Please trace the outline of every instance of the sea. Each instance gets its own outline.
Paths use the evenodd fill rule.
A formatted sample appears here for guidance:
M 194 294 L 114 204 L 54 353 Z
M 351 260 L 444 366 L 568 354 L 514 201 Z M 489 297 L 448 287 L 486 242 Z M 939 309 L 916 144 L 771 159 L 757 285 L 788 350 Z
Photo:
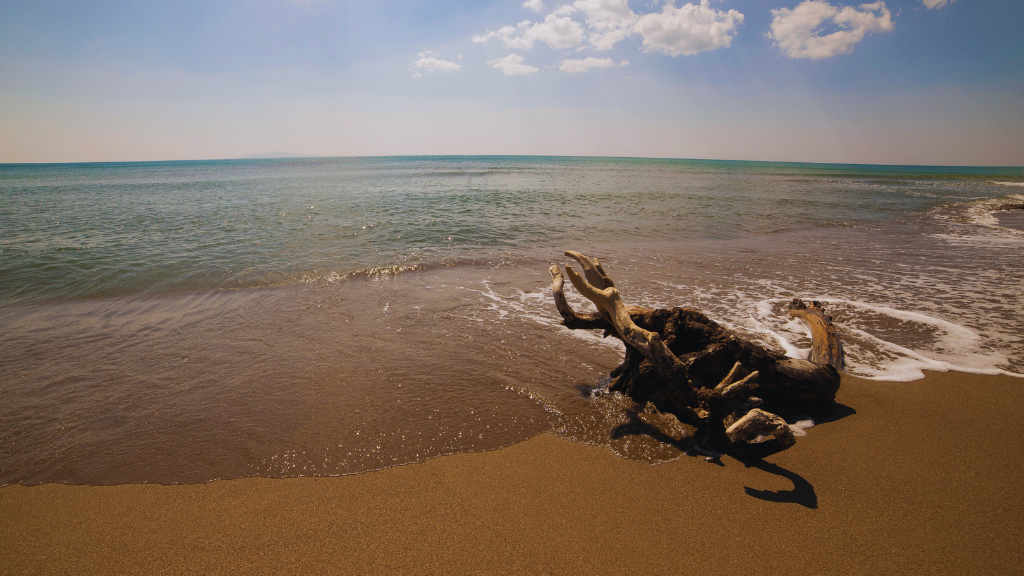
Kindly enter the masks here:
M 692 307 L 748 338 L 796 357 L 807 356 L 807 330 L 785 313 L 792 297 L 822 301 L 846 348 L 847 373 L 893 387 L 923 377 L 924 370 L 1021 376 L 1024 371 L 1024 212 L 999 208 L 1024 202 L 1024 168 L 847 165 L 631 158 L 447 156 L 0 165 L 0 485 L 188 483 L 247 477 L 339 476 L 413 463 L 443 455 L 497 449 L 548 432 L 653 465 L 685 456 L 678 446 L 623 428 L 638 408 L 616 394 L 596 394 L 623 356 L 622 344 L 599 333 L 564 329 L 553 304 L 548 266 L 570 263 L 563 251 L 576 250 L 599 259 L 628 304 L 650 307 Z M 568 286 L 569 303 L 587 311 L 592 306 Z

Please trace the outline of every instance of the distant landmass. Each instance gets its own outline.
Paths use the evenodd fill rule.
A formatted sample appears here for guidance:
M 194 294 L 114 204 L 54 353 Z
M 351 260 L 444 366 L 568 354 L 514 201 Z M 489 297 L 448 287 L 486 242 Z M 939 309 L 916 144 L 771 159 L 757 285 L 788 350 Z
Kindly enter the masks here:
M 317 158 L 317 155 L 311 155 L 297 154 L 285 152 L 267 152 L 269 153 L 252 154 L 241 157 L 241 159 L 260 159 L 283 158 Z

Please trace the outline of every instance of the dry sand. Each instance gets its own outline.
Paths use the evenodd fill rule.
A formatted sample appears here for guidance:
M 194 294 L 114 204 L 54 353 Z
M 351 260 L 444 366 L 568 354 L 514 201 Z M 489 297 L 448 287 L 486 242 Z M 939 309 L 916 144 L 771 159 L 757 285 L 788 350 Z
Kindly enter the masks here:
M 721 466 L 693 457 L 654 467 L 618 458 L 605 449 L 580 445 L 546 434 L 500 451 L 445 457 L 419 464 L 347 477 L 276 480 L 250 479 L 181 486 L 129 485 L 98 487 L 54 485 L 0 488 L 0 572 L 6 574 L 690 574 L 1009 574 L 1024 571 L 1024 415 L 1024 379 L 931 373 L 924 381 L 891 384 L 844 378 L 834 421 L 821 423 L 791 449 L 754 468 L 724 457 Z

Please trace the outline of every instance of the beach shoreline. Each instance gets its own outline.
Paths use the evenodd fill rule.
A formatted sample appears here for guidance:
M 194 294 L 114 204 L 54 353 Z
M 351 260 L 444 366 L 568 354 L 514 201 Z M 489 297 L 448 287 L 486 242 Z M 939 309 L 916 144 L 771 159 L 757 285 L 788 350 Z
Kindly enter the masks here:
M 930 372 L 924 380 L 896 384 L 845 377 L 830 422 L 821 422 L 792 448 L 751 467 L 725 456 L 721 466 L 694 456 L 655 466 L 619 458 L 606 448 L 581 445 L 546 433 L 502 450 L 441 457 L 421 463 L 350 476 L 285 479 L 250 478 L 189 485 L 44 486 L 0 488 L 0 569 L 3 574 L 209 573 L 214 574 L 340 573 L 609 574 L 642 573 L 788 573 L 793 574 L 1010 573 L 1024 563 L 1024 486 L 1024 441 L 1021 436 L 1024 383 L 1020 378 Z

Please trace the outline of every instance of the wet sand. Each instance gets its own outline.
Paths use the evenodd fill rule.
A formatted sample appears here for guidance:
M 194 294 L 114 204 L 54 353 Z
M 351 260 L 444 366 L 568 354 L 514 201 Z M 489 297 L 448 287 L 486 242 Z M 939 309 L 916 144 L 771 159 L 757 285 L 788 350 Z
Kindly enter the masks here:
M 1014 229 L 1024 231 L 1024 210 L 1008 210 L 996 212 L 995 214 L 1000 226 Z
M 10 486 L 0 489 L 0 573 L 5 574 L 454 574 L 679 574 L 769 573 L 780 574 L 1008 574 L 1024 566 L 1024 415 L 1024 379 L 947 373 L 909 383 L 891 384 L 845 378 L 831 422 L 822 422 L 793 448 L 751 468 L 726 456 L 720 465 L 689 457 L 657 467 L 620 459 L 607 450 L 544 435 L 502 450 L 444 457 L 418 464 L 339 478 L 229 480 L 198 485 Z

